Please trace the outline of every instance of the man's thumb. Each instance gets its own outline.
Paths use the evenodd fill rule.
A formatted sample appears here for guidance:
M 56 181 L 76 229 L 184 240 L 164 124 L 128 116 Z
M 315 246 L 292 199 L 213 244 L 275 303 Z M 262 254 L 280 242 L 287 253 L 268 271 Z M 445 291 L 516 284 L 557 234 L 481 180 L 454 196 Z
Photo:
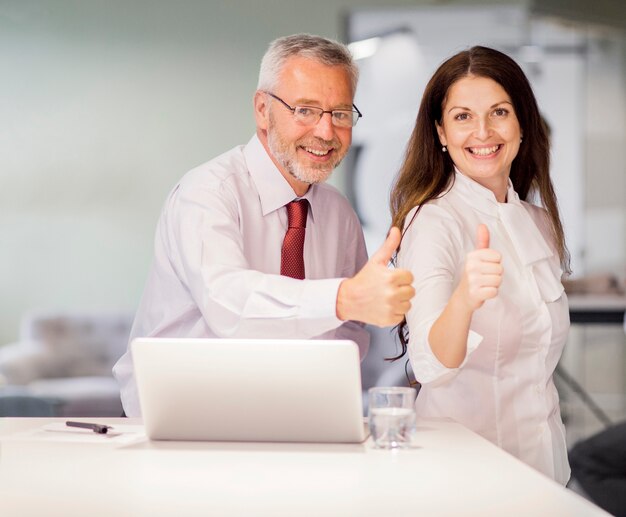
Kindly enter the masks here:
M 484 249 L 489 248 L 490 240 L 490 236 L 488 228 L 485 224 L 481 224 L 477 227 L 476 238 L 476 249 Z
M 392 227 L 385 241 L 369 260 L 371 261 L 386 266 L 387 266 L 400 243 L 401 239 L 401 231 L 396 227 Z

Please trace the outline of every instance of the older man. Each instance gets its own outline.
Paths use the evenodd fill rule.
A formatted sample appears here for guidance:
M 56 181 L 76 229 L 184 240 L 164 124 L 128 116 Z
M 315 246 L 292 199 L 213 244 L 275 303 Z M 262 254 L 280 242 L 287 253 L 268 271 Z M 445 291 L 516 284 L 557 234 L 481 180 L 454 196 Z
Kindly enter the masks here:
M 353 128 L 361 114 L 353 104 L 358 72 L 346 46 L 323 38 L 301 34 L 278 39 L 271 44 L 262 61 L 254 105 L 257 132 L 247 144 L 235 148 L 187 173 L 169 195 L 158 224 L 155 242 L 155 258 L 130 337 L 143 336 L 315 338 L 355 340 L 365 356 L 370 338 L 360 322 L 384 326 L 399 323 L 410 306 L 412 275 L 407 271 L 387 269 L 387 264 L 400 239 L 399 230 L 394 228 L 384 244 L 368 262 L 361 227 L 347 200 L 332 187 L 323 183 L 349 150 Z M 141 415 L 129 351 L 118 362 L 113 371 L 121 386 L 123 406 L 128 417 Z

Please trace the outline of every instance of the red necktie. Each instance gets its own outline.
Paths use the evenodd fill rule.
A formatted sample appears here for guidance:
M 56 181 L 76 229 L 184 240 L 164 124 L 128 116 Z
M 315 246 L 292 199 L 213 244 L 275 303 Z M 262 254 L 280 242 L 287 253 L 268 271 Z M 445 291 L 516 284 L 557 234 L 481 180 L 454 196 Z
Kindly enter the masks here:
M 308 201 L 304 199 L 300 199 L 291 202 L 286 205 L 288 217 L 288 228 L 283 242 L 281 254 L 281 275 L 287 276 L 298 279 L 305 279 L 305 271 L 303 253 L 308 205 Z

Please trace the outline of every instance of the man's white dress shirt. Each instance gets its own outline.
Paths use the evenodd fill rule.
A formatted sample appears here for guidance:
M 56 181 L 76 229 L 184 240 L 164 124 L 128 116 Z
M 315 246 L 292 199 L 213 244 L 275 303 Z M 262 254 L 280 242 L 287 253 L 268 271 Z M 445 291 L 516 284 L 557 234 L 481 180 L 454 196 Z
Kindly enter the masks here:
M 286 204 L 296 198 L 293 190 L 273 163 L 256 135 L 246 146 L 239 146 L 188 172 L 175 187 L 166 201 L 156 231 L 154 260 L 130 336 L 130 341 L 136 337 L 203 337 L 352 339 L 358 343 L 363 358 L 369 345 L 369 335 L 362 325 L 339 320 L 336 315 L 336 299 L 340 281 L 353 275 L 368 261 L 361 226 L 349 202 L 332 186 L 324 184 L 313 185 L 303 197 L 310 202 L 304 249 L 306 280 L 299 280 L 280 276 L 281 249 L 287 226 Z M 128 350 L 114 367 L 113 372 L 120 385 L 123 405 L 127 416 L 140 416 L 140 410 L 133 370 L 131 354 Z
M 520 200 L 509 181 L 507 203 L 498 203 L 493 193 L 457 171 L 453 185 L 447 193 L 423 206 L 404 235 L 398 259 L 398 266 L 412 270 L 416 294 L 407 317 L 409 332 L 409 355 L 416 379 L 423 385 L 416 401 L 418 417 L 451 417 L 543 473 L 565 485 L 570 475 L 563 423 L 560 416 L 558 395 L 552 377 L 565 343 L 569 327 L 568 303 L 560 280 L 562 273 L 558 254 L 554 247 L 547 214 L 543 209 Z M 502 253 L 503 280 L 496 298 L 487 301 L 473 315 L 464 362 L 457 368 L 448 368 L 440 363 L 430 348 L 428 335 L 433 323 L 440 315 L 461 278 L 467 253 L 475 249 L 476 229 L 480 223 L 486 224 L 490 233 L 490 247 Z M 415 209 L 407 215 L 405 225 L 412 220 Z

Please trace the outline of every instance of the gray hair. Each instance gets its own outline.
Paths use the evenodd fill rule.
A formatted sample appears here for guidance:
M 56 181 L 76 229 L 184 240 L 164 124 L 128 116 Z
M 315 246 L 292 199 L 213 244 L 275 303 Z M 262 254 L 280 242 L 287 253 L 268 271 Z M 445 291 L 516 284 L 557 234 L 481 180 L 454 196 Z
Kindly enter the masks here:
M 257 88 L 258 90 L 271 91 L 275 89 L 279 75 L 286 60 L 293 56 L 298 56 L 308 58 L 329 66 L 342 66 L 350 76 L 353 95 L 356 89 L 359 71 L 347 46 L 336 41 L 317 36 L 306 34 L 296 34 L 290 36 L 282 37 L 271 42 L 262 60 Z

